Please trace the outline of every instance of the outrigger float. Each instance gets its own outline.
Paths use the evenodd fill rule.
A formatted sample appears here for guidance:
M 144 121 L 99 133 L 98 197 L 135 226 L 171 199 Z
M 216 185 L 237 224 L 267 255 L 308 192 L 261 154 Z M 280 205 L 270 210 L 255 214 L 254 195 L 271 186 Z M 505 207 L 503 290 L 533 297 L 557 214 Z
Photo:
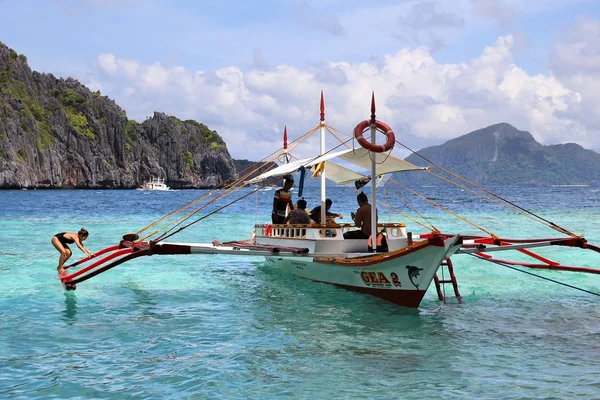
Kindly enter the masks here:
M 529 211 L 430 162 L 430 167 L 419 167 L 394 156 L 390 152 L 398 143 L 390 126 L 376 119 L 374 93 L 371 100 L 371 118 L 360 122 L 348 141 L 337 137 L 341 132 L 325 123 L 325 104 L 321 91 L 320 124 L 287 145 L 287 128 L 284 132 L 283 147 L 242 173 L 223 190 L 205 195 L 135 233 L 126 234 L 118 244 L 97 252 L 94 258 L 84 258 L 65 268 L 82 267 L 77 271 L 59 277 L 67 290 L 75 289 L 76 285 L 130 260 L 144 256 L 161 255 L 207 255 L 212 254 L 265 257 L 267 264 L 288 271 L 297 276 L 376 296 L 405 307 L 418 307 L 433 281 L 440 300 L 445 300 L 443 284 L 452 284 L 454 295 L 461 300 L 451 258 L 454 254 L 472 254 L 486 261 L 532 268 L 600 274 L 600 269 L 564 265 L 535 253 L 530 249 L 552 246 L 576 247 L 600 252 L 600 248 L 590 244 L 585 239 Z M 328 221 L 320 224 L 298 225 L 255 224 L 251 239 L 222 243 L 178 243 L 165 240 L 286 176 L 300 171 L 300 192 L 307 172 L 320 179 L 321 221 Z M 517 239 L 501 238 L 394 180 L 389 174 L 423 170 L 440 177 L 432 170 L 440 170 L 452 175 L 456 180 L 442 179 L 547 226 L 564 236 L 559 238 Z M 370 239 L 344 239 L 344 233 L 357 228 L 351 224 L 339 224 L 327 220 L 325 213 L 326 179 L 358 191 L 352 183 L 369 181 L 371 177 L 379 177 L 371 183 L 372 224 L 370 232 L 383 232 L 388 247 L 378 252 L 378 235 L 372 235 Z M 395 185 L 458 217 L 484 233 L 480 236 L 441 232 L 427 221 L 423 223 L 377 200 L 377 183 L 383 178 L 387 188 Z M 382 206 L 427 229 L 426 233 L 416 234 L 408 231 L 404 223 L 376 223 L 376 206 Z M 320 132 L 320 152 L 314 157 L 300 160 L 291 155 L 291 151 L 315 132 Z M 533 258 L 535 263 L 496 258 L 491 255 L 499 251 L 512 251 Z M 341 144 L 335 148 L 326 150 L 326 133 L 332 134 Z M 369 170 L 369 175 L 334 162 L 335 159 L 356 166 L 362 171 Z M 384 133 L 386 140 L 384 144 L 377 144 L 376 132 Z M 273 161 L 279 161 L 280 166 L 273 168 Z M 438 278 L 441 268 L 444 273 L 442 279 Z M 263 173 L 253 178 L 257 170 Z M 196 217 L 204 209 L 206 214 Z M 363 137 L 369 131 L 370 139 Z

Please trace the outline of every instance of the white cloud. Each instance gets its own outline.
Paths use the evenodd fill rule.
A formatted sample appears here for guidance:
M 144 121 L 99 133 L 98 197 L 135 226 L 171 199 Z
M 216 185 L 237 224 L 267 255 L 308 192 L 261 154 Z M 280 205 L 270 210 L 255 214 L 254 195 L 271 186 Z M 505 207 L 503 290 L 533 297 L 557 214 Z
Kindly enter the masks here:
M 299 23 L 321 32 L 327 33 L 334 36 L 346 36 L 346 31 L 336 16 L 328 14 L 323 15 L 304 0 L 295 4 L 292 8 L 295 17 Z
M 161 91 L 165 90 L 168 82 L 169 76 L 172 72 L 177 72 L 175 71 L 170 71 L 165 68 L 159 63 L 154 63 L 146 68 L 144 72 L 141 77 L 141 81 L 142 89 L 148 91 Z
M 513 7 L 502 0 L 471 0 L 473 6 L 474 12 L 478 15 L 495 20 L 499 25 L 501 27 L 505 28 L 512 25 L 516 16 L 516 12 Z
M 554 44 L 554 51 L 552 57 L 552 65 L 554 70 L 558 73 L 567 75 L 577 73 L 596 73 L 600 72 L 600 22 L 586 18 L 581 18 L 577 22 L 563 39 Z
M 256 50 L 255 48 L 253 55 L 253 59 L 255 67 L 262 69 L 268 69 L 270 66 L 268 62 L 264 56 L 261 49 L 257 48 Z
M 452 10 L 444 9 L 442 3 L 430 1 L 416 2 L 404 13 L 400 14 L 397 23 L 399 32 L 396 36 L 401 39 L 415 45 L 426 45 L 434 52 L 442 49 L 446 47 L 444 36 L 448 31 L 462 28 L 465 24 L 464 18 L 457 12 L 456 7 Z
M 281 145 L 281 132 L 275 133 L 273 128 L 287 125 L 291 140 L 315 126 L 319 119 L 319 90 L 325 91 L 327 122 L 349 134 L 358 122 L 369 117 L 371 92 L 375 91 L 377 103 L 377 117 L 395 128 L 399 140 L 410 139 L 409 146 L 415 148 L 439 143 L 494 123 L 507 122 L 522 130 L 529 130 L 542 144 L 549 144 L 576 141 L 588 147 L 600 145 L 595 137 L 596 129 L 591 120 L 582 123 L 576 114 L 586 109 L 581 95 L 574 76 L 568 81 L 549 75 L 531 75 L 515 64 L 512 56 L 513 38 L 505 35 L 483 50 L 479 57 L 462 64 L 442 64 L 436 61 L 427 48 L 402 49 L 377 63 L 332 62 L 300 68 L 282 64 L 273 68 L 244 70 L 234 66 L 221 68 L 214 71 L 191 71 L 181 67 L 166 67 L 158 63 L 146 65 L 103 53 L 98 58 L 98 76 L 94 77 L 128 112 L 131 118 L 143 119 L 157 109 L 184 119 L 192 118 L 205 123 L 224 137 L 232 154 L 238 158 L 260 159 Z M 600 89 L 600 80 L 595 80 L 588 90 Z
M 557 79 L 577 95 L 567 99 L 566 106 L 556 112 L 559 117 L 573 121 L 574 127 L 573 136 L 579 144 L 589 147 L 600 147 L 600 100 L 598 96 L 600 92 L 600 22 L 586 18 L 580 18 L 571 28 L 563 38 L 555 43 L 551 57 L 551 65 Z
M 117 73 L 118 68 L 114 54 L 108 53 L 101 53 L 97 58 L 98 64 L 103 71 L 109 75 L 113 75 Z
M 133 60 L 123 59 L 119 59 L 118 61 L 119 67 L 128 78 L 131 79 L 135 78 L 137 72 L 139 67 L 139 63 L 137 61 Z
M 103 86 L 98 82 L 92 79 L 87 84 L 87 86 L 90 90 L 94 92 L 99 91 L 101 92 L 103 90 Z

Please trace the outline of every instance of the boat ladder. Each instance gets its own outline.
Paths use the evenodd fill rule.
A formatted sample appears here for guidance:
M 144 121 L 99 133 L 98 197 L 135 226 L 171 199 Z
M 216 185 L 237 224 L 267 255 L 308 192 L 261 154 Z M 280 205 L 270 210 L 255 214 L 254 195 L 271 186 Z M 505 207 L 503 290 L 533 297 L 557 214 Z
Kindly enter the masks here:
M 452 262 L 450 258 L 446 258 L 440 265 L 440 269 L 439 270 L 434 277 L 434 280 L 439 300 L 445 301 L 446 297 L 445 294 L 445 290 L 443 290 L 441 285 L 444 285 L 448 283 L 452 284 L 455 296 L 459 303 L 461 303 L 461 296 L 459 292 L 456 277 L 454 273 L 453 266 Z M 446 279 L 444 276 L 444 267 L 446 267 L 448 274 L 450 278 Z M 441 272 L 442 278 L 441 280 L 438 276 L 439 271 Z

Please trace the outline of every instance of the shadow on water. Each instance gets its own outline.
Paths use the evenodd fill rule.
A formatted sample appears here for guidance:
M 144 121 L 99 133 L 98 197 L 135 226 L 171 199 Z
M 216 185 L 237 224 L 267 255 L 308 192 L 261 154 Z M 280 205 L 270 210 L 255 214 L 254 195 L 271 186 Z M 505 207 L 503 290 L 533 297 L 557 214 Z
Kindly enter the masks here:
M 129 310 L 134 310 L 138 315 L 136 319 L 144 320 L 153 319 L 161 319 L 167 316 L 159 311 L 158 312 L 158 303 L 156 299 L 160 292 L 149 290 L 145 290 L 139 286 L 136 282 L 129 281 L 120 287 L 128 290 L 132 296 L 127 296 L 129 300 L 125 308 Z
M 300 320 L 310 325 L 318 321 L 343 325 L 349 331 L 365 333 L 369 333 L 373 330 L 405 328 L 416 328 L 423 324 L 422 311 L 418 309 L 400 307 L 377 297 L 345 289 L 334 285 L 307 280 L 277 269 L 270 268 L 264 264 L 257 268 L 255 284 L 246 287 L 252 302 L 260 312 L 260 317 L 267 317 L 271 323 L 292 324 Z M 432 319 L 432 315 L 427 315 L 428 319 Z
M 64 318 L 68 324 L 72 324 L 77 321 L 77 297 L 73 291 L 65 291 L 65 308 L 62 313 Z
M 437 370 L 444 360 L 452 360 L 457 357 L 441 352 L 436 354 L 430 349 L 451 348 L 455 347 L 455 340 L 446 323 L 446 308 L 436 302 L 431 302 L 424 310 L 401 307 L 376 297 L 344 289 L 333 285 L 306 280 L 263 263 L 257 263 L 253 274 L 230 280 L 237 298 L 236 304 L 243 314 L 244 338 L 244 351 L 249 360 L 271 360 L 271 368 L 266 370 L 253 364 L 251 368 L 256 375 L 268 374 L 275 370 L 280 374 L 294 376 L 300 370 L 326 371 L 335 366 L 352 368 L 359 363 L 364 376 L 377 376 L 381 379 L 391 379 L 398 374 L 404 374 L 408 379 L 417 378 L 416 371 L 428 368 Z M 460 371 L 449 371 L 445 369 L 445 374 L 456 378 L 462 375 Z M 288 357 L 293 357 L 296 362 L 296 368 L 287 364 Z
M 134 298 L 134 303 L 142 306 L 146 306 L 150 308 L 156 307 L 156 294 L 150 291 L 142 289 L 137 283 L 132 281 L 128 281 L 121 287 L 128 289 L 132 294 Z

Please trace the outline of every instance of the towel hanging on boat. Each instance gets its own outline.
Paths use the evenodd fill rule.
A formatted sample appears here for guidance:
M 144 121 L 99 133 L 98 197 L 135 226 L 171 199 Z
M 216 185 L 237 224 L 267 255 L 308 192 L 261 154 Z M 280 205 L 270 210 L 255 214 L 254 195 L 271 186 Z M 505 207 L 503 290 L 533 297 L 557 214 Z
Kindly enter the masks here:
M 302 197 L 303 191 L 304 182 L 306 173 L 306 168 L 303 166 L 301 166 L 299 170 L 300 172 L 300 177 L 299 188 L 298 197 Z
M 361 188 L 370 182 L 371 178 L 370 174 L 369 176 L 366 176 L 360 179 L 355 181 L 354 183 L 357 190 Z
M 311 178 L 313 179 L 321 175 L 325 168 L 325 161 L 322 161 L 315 166 L 315 169 L 313 173 Z

